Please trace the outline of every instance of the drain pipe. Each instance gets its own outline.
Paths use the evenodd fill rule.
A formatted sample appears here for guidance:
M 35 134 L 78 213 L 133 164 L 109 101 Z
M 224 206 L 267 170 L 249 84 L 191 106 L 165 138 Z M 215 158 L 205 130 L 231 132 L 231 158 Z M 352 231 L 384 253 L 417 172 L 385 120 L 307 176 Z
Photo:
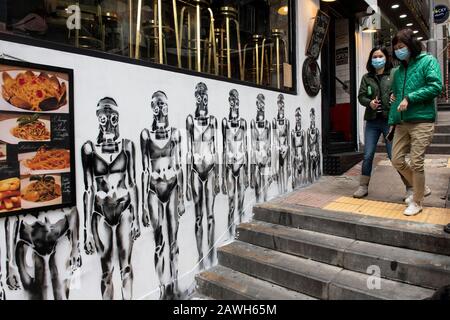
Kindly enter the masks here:
M 435 34 L 434 12 L 435 5 L 435 1 L 433 0 L 428 0 L 429 10 L 429 30 L 430 34 L 429 39 L 427 42 L 427 49 L 429 53 L 433 55 L 436 59 L 438 59 L 437 52 L 437 42 Z M 436 113 L 436 123 L 438 120 L 438 112 L 437 99 L 434 100 L 434 101 Z

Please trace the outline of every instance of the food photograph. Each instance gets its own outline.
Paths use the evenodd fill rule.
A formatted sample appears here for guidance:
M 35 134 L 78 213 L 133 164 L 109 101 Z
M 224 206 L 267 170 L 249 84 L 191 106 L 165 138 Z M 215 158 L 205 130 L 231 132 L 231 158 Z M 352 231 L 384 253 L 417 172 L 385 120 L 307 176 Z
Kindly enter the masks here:
M 7 212 L 20 209 L 21 208 L 20 185 L 20 178 L 9 178 L 11 179 L 0 180 L 0 213 Z
M 58 175 L 32 175 L 26 178 L 22 178 L 21 183 L 21 190 L 22 208 L 26 209 L 45 206 L 61 204 L 62 202 L 61 181 L 61 177 Z
M 2 143 L 0 143 L 0 161 L 6 161 L 7 159 L 7 148 L 6 144 Z
M 58 76 L 45 72 L 26 70 L 9 70 L 7 71 L 2 71 L 0 79 L 2 91 L 0 107 L 0 110 L 11 111 L 37 112 L 42 113 L 68 113 L 68 84 L 67 80 L 60 78 L 64 75 Z
M 19 154 L 18 158 L 20 163 L 20 169 L 21 175 L 36 174 L 65 173 L 70 172 L 70 151 L 65 149 L 51 149 L 46 146 L 42 146 L 35 152 L 30 152 Z
M 0 114 L 0 139 L 10 144 L 17 144 L 20 142 L 50 141 L 51 137 L 51 124 L 50 117 L 46 115 L 34 114 L 8 114 Z

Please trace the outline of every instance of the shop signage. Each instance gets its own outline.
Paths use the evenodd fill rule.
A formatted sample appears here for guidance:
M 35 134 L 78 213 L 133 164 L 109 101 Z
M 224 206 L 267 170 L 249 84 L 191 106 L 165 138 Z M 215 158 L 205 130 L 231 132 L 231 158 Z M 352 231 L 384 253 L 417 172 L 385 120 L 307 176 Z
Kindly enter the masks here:
M 73 70 L 0 59 L 0 83 L 2 90 L 0 98 L 0 217 L 6 215 L 60 208 L 75 205 L 74 125 L 73 118 Z
M 436 24 L 440 24 L 445 23 L 448 19 L 450 14 L 449 9 L 447 6 L 443 5 L 436 5 L 434 11 L 434 20 Z
M 312 34 L 307 50 L 306 55 L 315 59 L 319 57 L 321 50 L 328 32 L 330 21 L 330 17 L 322 11 L 319 10 L 316 16 Z

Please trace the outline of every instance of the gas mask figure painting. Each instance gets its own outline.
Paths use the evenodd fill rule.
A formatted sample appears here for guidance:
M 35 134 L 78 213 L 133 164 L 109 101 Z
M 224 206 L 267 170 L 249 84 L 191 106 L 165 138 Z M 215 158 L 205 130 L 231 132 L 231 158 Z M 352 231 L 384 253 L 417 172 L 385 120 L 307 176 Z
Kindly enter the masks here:
M 142 182 L 143 210 L 143 227 L 152 227 L 155 241 L 155 267 L 160 283 L 160 299 L 175 299 L 180 297 L 178 286 L 178 258 L 179 250 L 177 237 L 179 224 L 179 218 L 185 213 L 183 186 L 183 178 L 181 146 L 181 135 L 179 130 L 169 126 L 168 107 L 168 100 L 165 92 L 160 91 L 153 93 L 151 105 L 153 116 L 153 121 L 150 129 L 144 129 L 141 134 L 141 146 L 143 166 Z
M 294 190 L 307 184 L 308 176 L 307 170 L 306 147 L 306 134 L 302 127 L 301 120 L 302 122 L 301 112 L 301 108 L 297 108 L 295 112 L 295 116 L 296 122 L 295 127 L 292 131 L 291 136 L 292 154 L 293 152 L 292 161 L 292 168 L 293 172 L 292 179 L 292 186 Z
M 291 175 L 290 144 L 290 122 L 285 116 L 285 108 L 284 97 L 281 93 L 278 97 L 278 115 L 273 121 L 272 130 L 273 128 L 273 150 L 274 160 L 273 167 L 275 171 L 274 177 L 278 184 L 279 194 L 283 194 L 287 192 L 287 188 L 288 180 Z
M 213 265 L 215 258 L 215 251 L 214 247 L 215 237 L 215 227 L 214 206 L 216 197 L 220 192 L 219 163 L 217 123 L 217 119 L 208 113 L 208 87 L 203 83 L 198 83 L 195 88 L 196 110 L 194 115 L 189 115 L 186 120 L 187 142 L 187 167 L 186 171 L 187 177 L 187 183 L 186 196 L 188 201 L 194 200 L 195 208 L 195 232 L 200 270 L 205 269 L 205 259 L 207 263 L 207 267 Z M 208 253 L 206 257 L 204 256 L 203 243 L 204 236 L 203 223 L 204 218 L 207 222 L 207 247 Z
M 272 174 L 271 167 L 272 163 L 271 146 L 271 123 L 265 119 L 265 96 L 260 93 L 257 97 L 256 107 L 257 106 L 257 117 L 251 121 L 251 146 L 250 157 L 251 161 L 250 168 L 250 182 L 251 188 L 255 190 L 255 195 L 257 203 L 268 201 L 268 189 L 272 182 Z
M 81 267 L 82 262 L 79 247 L 79 215 L 76 208 L 62 210 L 63 216 L 59 214 L 30 214 L 14 217 L 8 217 L 5 221 L 5 229 L 7 254 L 6 269 L 6 282 L 9 289 L 14 290 L 23 289 L 29 300 L 69 300 L 71 274 Z M 31 256 L 31 266 L 29 258 Z
M 122 299 L 132 299 L 133 277 L 133 269 L 131 263 L 132 250 L 134 242 L 140 235 L 140 225 L 138 215 L 138 192 L 136 183 L 135 160 L 135 147 L 133 142 L 127 139 L 120 139 L 118 105 L 114 99 L 107 97 L 98 102 L 96 113 L 99 124 L 99 133 L 96 142 L 88 141 L 83 145 L 81 153 L 84 177 L 84 208 L 85 248 L 86 254 L 92 254 L 96 251 L 100 254 L 102 272 L 101 285 L 101 291 L 103 299 L 114 299 L 113 277 L 114 263 L 113 259 L 116 251 L 118 252 L 120 272 Z
M 229 98 L 230 110 L 228 119 L 224 118 L 222 122 L 223 152 L 222 189 L 223 195 L 228 195 L 228 224 L 230 235 L 234 235 L 236 224 L 241 223 L 244 213 L 244 208 L 245 192 L 249 185 L 248 168 L 249 162 L 247 148 L 247 121 L 239 116 L 239 93 L 234 89 L 229 92 Z M 237 211 L 238 217 L 235 216 Z
M 319 179 L 321 175 L 321 168 L 320 145 L 320 133 L 319 129 L 315 125 L 315 109 L 311 107 L 310 116 L 311 122 L 310 126 L 307 131 L 307 148 L 308 152 L 309 182 L 312 183 Z

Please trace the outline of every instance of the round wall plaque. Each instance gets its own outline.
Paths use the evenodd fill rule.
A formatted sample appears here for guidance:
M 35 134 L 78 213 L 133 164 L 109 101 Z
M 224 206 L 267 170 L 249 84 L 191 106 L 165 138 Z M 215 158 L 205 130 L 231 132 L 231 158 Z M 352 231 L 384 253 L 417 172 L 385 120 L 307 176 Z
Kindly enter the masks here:
M 321 73 L 320 68 L 316 60 L 312 57 L 308 57 L 305 61 L 303 65 L 302 74 L 303 84 L 306 91 L 308 95 L 313 97 L 317 96 L 321 89 Z

